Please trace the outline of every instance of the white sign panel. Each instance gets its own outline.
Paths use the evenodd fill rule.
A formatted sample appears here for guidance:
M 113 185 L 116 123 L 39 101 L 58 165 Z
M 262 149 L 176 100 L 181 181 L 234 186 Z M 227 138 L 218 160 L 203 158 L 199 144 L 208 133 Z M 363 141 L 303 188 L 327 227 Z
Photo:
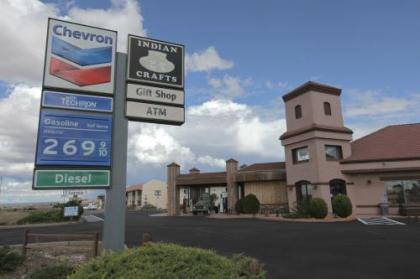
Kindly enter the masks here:
M 165 124 L 171 124 L 180 125 L 185 122 L 185 115 L 184 108 L 182 107 L 169 106 L 146 103 L 127 101 L 126 106 L 126 117 L 133 119 L 142 120 L 146 122 L 153 122 Z
M 184 91 L 182 90 L 168 89 L 138 84 L 127 84 L 127 99 L 130 99 L 142 101 L 147 101 L 166 104 L 184 105 Z
M 69 217 L 78 216 L 78 207 L 76 206 L 72 206 L 74 207 L 64 207 L 64 215 L 65 217 Z
M 114 31 L 77 24 L 54 19 L 49 19 L 47 41 L 47 45 L 44 70 L 44 88 L 50 88 L 65 89 L 89 92 L 113 94 L 114 88 L 114 81 L 115 63 L 117 40 L 117 33 Z

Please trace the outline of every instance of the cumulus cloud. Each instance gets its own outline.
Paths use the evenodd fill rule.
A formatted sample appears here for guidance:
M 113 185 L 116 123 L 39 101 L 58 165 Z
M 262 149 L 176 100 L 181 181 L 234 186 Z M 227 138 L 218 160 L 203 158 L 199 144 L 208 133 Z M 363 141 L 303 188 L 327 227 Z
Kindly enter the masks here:
M 404 98 L 400 98 L 387 96 L 378 91 L 366 90 L 368 91 L 349 90 L 349 95 L 351 96 L 350 103 L 346 108 L 345 112 L 346 116 L 350 117 L 369 116 L 389 114 L 405 111 L 412 103 L 411 99 Z
M 186 54 L 185 58 L 185 62 L 186 72 L 208 72 L 214 70 L 224 70 L 232 68 L 235 64 L 231 61 L 221 58 L 219 54 L 214 46 L 211 46 L 206 49 L 202 51 L 191 53 L 193 54 Z
M 224 168 L 226 164 L 224 159 L 220 159 L 212 157 L 213 156 L 206 155 L 204 156 L 202 156 L 198 157 L 197 161 L 200 163 L 211 166 L 212 167 Z
M 208 82 L 215 92 L 216 93 L 216 97 L 221 98 L 233 99 L 233 98 L 244 95 L 246 87 L 249 87 L 252 83 L 252 79 L 249 78 L 245 79 L 238 77 L 231 76 L 226 74 L 221 79 L 215 78 L 210 78 Z
M 143 18 L 140 11 L 140 8 L 137 2 L 133 0 L 113 0 L 110 9 L 83 9 L 76 7 L 71 8 L 68 13 L 67 17 L 74 21 L 89 25 L 96 26 L 113 30 L 118 31 L 118 51 L 126 53 L 127 51 L 127 34 L 133 34 L 141 36 L 146 36 L 146 31 L 143 25 Z
M 37 87 L 32 87 L 25 85 L 16 85 L 11 91 L 7 98 L 0 99 L 0 134 L 0 166 L 0 172 L 4 175 L 11 175 L 19 177 L 30 177 L 34 159 L 36 138 L 41 88 Z
M 1 44 L 0 51 L 0 80 L 8 82 L 23 82 L 37 84 L 41 83 L 45 48 L 48 17 L 58 18 L 106 28 L 118 31 L 118 50 L 126 53 L 126 41 L 128 33 L 141 35 L 145 35 L 146 31 L 143 27 L 143 19 L 140 13 L 140 9 L 136 1 L 132 0 L 128 0 L 112 1 L 112 6 L 108 9 L 90 9 L 86 10 L 73 6 L 62 16 L 56 4 L 45 4 L 38 0 L 6 0 L 0 2 L 0 36 L 5 43 Z
M 195 156 L 190 148 L 181 145 L 165 128 L 158 125 L 150 125 L 144 124 L 137 125 L 133 124 L 134 128 L 130 129 L 129 143 L 128 146 L 130 152 L 136 159 L 144 164 L 149 164 L 161 166 L 172 161 L 177 161 L 181 163 L 184 163 L 188 161 L 193 161 Z
M 265 85 L 268 89 L 273 89 L 277 88 L 282 89 L 287 88 L 289 86 L 288 82 L 277 82 L 267 81 L 266 80 Z

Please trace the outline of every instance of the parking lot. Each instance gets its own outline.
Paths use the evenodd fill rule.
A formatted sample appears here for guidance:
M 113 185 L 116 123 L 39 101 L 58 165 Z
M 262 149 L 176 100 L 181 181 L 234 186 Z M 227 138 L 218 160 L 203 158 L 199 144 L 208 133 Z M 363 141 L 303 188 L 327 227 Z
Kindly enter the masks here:
M 143 232 L 151 232 L 155 241 L 175 242 L 186 245 L 213 249 L 225 255 L 229 256 L 235 253 L 242 253 L 256 258 L 263 262 L 268 273 L 266 278 L 417 278 L 420 273 L 420 224 L 418 220 L 402 221 L 408 224 L 404 226 L 367 226 L 357 221 L 334 223 L 307 223 L 279 222 L 243 219 L 232 219 L 228 220 L 210 219 L 201 216 L 195 217 L 151 217 L 147 215 L 135 212 L 127 212 L 126 241 L 130 247 L 139 245 Z M 34 229 L 34 231 L 54 233 L 88 232 L 101 230 L 102 223 L 87 223 L 89 224 L 68 225 Z M 2 229 L 0 233 L 0 244 L 22 243 L 23 229 Z

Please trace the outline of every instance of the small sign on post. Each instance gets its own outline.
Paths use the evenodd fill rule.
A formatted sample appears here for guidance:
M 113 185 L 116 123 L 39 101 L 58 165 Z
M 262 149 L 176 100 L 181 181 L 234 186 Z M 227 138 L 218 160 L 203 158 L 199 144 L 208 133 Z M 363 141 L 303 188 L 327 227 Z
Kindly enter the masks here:
M 64 207 L 64 217 L 74 217 L 78 216 L 78 206 L 73 206 L 69 207 Z

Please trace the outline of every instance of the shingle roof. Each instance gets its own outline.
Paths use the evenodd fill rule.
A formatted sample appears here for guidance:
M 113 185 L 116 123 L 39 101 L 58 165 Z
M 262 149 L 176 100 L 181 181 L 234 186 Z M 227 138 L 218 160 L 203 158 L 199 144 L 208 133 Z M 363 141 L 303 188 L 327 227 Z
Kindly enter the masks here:
M 252 171 L 267 171 L 278 170 L 282 170 L 286 168 L 285 163 L 286 162 L 271 162 L 267 163 L 259 163 L 253 164 L 249 166 L 243 168 L 239 170 L 239 172 Z
M 416 123 L 414 124 L 408 124 L 388 126 L 366 136 L 352 142 L 351 145 L 351 149 L 352 155 L 341 161 L 341 163 L 349 163 L 373 161 L 401 160 L 420 159 L 420 123 Z
M 130 192 L 140 190 L 144 189 L 143 188 L 143 184 L 141 183 L 139 184 L 131 185 L 126 187 L 126 192 Z
M 226 172 L 208 172 L 206 173 L 195 173 L 183 174 L 179 175 L 176 179 L 177 185 L 197 185 L 226 184 Z

